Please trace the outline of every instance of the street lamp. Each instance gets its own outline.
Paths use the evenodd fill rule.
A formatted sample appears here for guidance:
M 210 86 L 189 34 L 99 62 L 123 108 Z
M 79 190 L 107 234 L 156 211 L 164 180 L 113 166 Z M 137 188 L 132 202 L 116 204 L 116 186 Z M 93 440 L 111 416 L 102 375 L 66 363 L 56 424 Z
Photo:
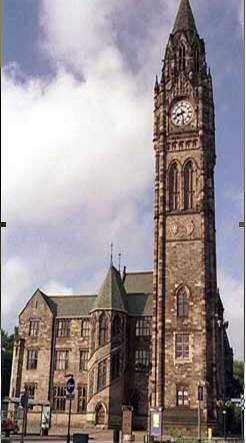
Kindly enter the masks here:
M 223 425 L 224 435 L 224 439 L 226 439 L 226 415 L 227 413 L 226 409 L 223 409 L 222 414 L 223 412 Z
M 219 320 L 218 315 L 217 313 L 216 315 L 217 321 L 217 325 L 219 329 L 221 332 L 221 345 L 222 351 L 221 355 L 222 363 L 222 397 L 224 401 L 225 399 L 225 358 L 224 339 L 224 333 L 227 328 L 228 328 L 229 324 L 229 322 L 227 321 L 225 322 L 222 317 Z

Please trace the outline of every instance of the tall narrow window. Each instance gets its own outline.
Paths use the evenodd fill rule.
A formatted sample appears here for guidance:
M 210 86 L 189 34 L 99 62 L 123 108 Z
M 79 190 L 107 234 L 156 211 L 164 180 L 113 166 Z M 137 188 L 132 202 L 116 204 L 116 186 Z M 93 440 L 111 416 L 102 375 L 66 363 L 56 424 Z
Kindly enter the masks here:
M 177 315 L 179 318 L 183 318 L 188 317 L 188 300 L 186 290 L 183 288 L 179 290 L 177 297 Z
M 27 369 L 37 369 L 38 351 L 36 350 L 27 350 Z
M 66 386 L 62 385 L 57 385 L 53 387 L 53 410 L 58 411 L 65 411 L 66 399 Z
M 87 350 L 80 350 L 80 370 L 87 370 L 88 368 L 89 351 Z
M 78 412 L 80 413 L 84 413 L 86 412 L 87 404 L 87 386 L 85 385 L 81 385 L 83 386 L 78 386 Z
M 94 371 L 93 369 L 89 377 L 89 398 L 91 398 L 93 396 L 94 392 Z
M 100 390 L 104 388 L 106 384 L 106 379 L 107 365 L 107 361 L 106 359 L 102 361 L 101 361 L 98 366 L 98 390 Z
M 190 355 L 189 346 L 189 334 L 185 333 L 177 333 L 175 336 L 175 358 L 178 360 L 189 360 Z
M 174 163 L 171 168 L 169 174 L 169 207 L 172 212 L 172 210 L 176 210 L 178 209 L 179 199 L 179 191 L 178 189 L 179 185 L 178 172 L 178 168 L 176 163 Z
M 69 351 L 67 350 L 56 350 L 55 353 L 55 370 L 59 370 L 63 371 L 68 369 L 68 365 Z
M 35 392 L 37 385 L 36 383 L 25 383 L 25 388 L 28 394 L 29 399 L 34 399 L 35 395 Z
M 38 336 L 39 328 L 39 321 L 37 320 L 30 320 L 29 329 L 29 336 Z
M 186 53 L 185 46 L 181 45 L 178 52 L 179 60 L 179 69 L 180 71 L 184 71 L 186 68 Z
M 57 321 L 57 337 L 69 337 L 70 335 L 70 320 L 64 319 L 62 319 Z
M 89 337 L 90 329 L 90 323 L 89 319 L 83 319 L 81 323 L 81 337 Z
M 108 323 L 107 318 L 104 312 L 100 317 L 99 324 L 99 345 L 102 346 L 108 341 Z
M 189 161 L 186 165 L 184 171 L 184 209 L 192 209 L 194 205 L 194 182 L 193 184 L 194 179 L 193 166 L 191 161 Z
M 93 353 L 96 347 L 97 342 L 96 339 L 97 339 L 96 332 L 96 320 L 95 317 L 92 321 L 91 332 L 91 352 Z

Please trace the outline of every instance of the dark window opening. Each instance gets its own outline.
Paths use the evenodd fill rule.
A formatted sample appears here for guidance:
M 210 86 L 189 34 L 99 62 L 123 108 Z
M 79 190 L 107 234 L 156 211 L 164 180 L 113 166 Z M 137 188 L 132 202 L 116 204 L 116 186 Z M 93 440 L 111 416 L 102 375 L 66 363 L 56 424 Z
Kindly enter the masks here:
M 172 210 L 176 210 L 178 209 L 179 201 L 179 184 L 178 171 L 177 164 L 176 163 L 172 165 L 172 166 L 169 173 L 169 207 L 172 212 Z
M 194 178 L 192 162 L 190 160 L 186 165 L 184 171 L 184 209 L 192 209 L 193 207 L 194 201 L 194 191 L 193 186 L 194 188 L 193 180 Z
M 81 325 L 81 337 L 89 337 L 90 331 L 90 322 L 87 318 L 86 320 L 82 320 Z
M 53 409 L 56 411 L 65 411 L 66 403 L 66 386 L 54 386 L 53 389 Z
M 184 318 L 188 317 L 188 300 L 186 292 L 184 288 L 183 288 L 178 292 L 177 301 L 177 314 L 179 318 Z
M 151 319 L 149 318 L 140 318 L 136 320 L 136 336 L 150 336 L 151 334 Z
M 98 390 L 99 390 L 103 389 L 106 385 L 106 377 L 107 367 L 107 363 L 106 359 L 102 361 L 101 361 L 98 366 Z
M 105 314 L 103 313 L 100 318 L 99 323 L 99 345 L 102 346 L 107 343 L 108 339 L 108 322 Z
M 36 350 L 27 350 L 27 369 L 37 369 L 38 353 L 38 351 Z
M 59 370 L 63 371 L 68 369 L 68 365 L 69 351 L 67 350 L 60 350 L 55 352 L 55 370 Z
M 89 351 L 87 350 L 81 350 L 80 353 L 80 370 L 87 370 L 88 368 Z
M 136 350 L 135 355 L 135 371 L 140 372 L 146 372 L 149 370 L 150 366 L 150 354 L 149 350 L 143 349 L 141 350 Z
M 69 337 L 70 335 L 70 320 L 58 320 L 57 323 L 57 337 Z
M 85 385 L 83 386 L 79 386 L 78 389 L 78 406 L 77 411 L 80 413 L 85 413 L 87 408 L 87 386 Z
M 38 336 L 39 328 L 39 321 L 35 320 L 30 320 L 29 331 L 29 336 Z

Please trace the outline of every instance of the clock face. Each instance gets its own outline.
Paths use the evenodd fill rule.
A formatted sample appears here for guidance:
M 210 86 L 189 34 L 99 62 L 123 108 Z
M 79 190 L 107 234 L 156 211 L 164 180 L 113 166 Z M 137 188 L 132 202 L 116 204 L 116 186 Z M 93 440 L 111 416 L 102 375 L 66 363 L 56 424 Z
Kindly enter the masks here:
M 173 123 L 177 126 L 184 126 L 189 124 L 193 118 L 194 114 L 193 106 L 192 106 L 190 102 L 183 100 L 178 102 L 177 102 L 172 109 L 171 114 L 171 118 Z

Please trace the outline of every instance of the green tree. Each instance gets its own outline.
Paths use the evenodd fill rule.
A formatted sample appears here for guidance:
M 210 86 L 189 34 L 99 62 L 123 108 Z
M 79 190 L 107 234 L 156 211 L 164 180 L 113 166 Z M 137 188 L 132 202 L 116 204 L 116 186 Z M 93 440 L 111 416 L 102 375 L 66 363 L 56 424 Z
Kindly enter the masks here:
M 15 328 L 15 330 L 13 334 L 9 334 L 5 331 L 2 328 L 1 333 L 1 352 L 2 360 L 1 377 L 2 385 L 1 394 L 2 398 L 9 395 L 9 391 L 11 374 L 11 370 L 12 360 L 14 341 L 16 337 L 18 334 L 18 328 Z
M 243 391 L 244 383 L 244 364 L 242 361 L 236 360 L 235 360 L 233 364 L 233 371 L 234 379 L 238 381 Z

